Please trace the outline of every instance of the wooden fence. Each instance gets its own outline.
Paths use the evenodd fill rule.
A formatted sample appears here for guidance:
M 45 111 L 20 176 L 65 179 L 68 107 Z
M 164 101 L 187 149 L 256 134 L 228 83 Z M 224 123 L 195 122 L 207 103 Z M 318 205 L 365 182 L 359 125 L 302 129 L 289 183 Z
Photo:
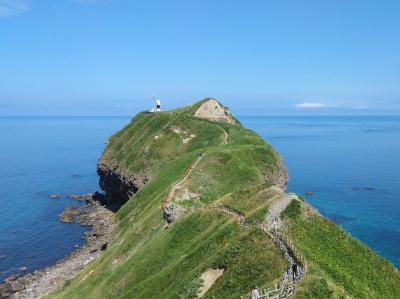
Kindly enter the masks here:
M 292 296 L 295 292 L 297 286 L 301 280 L 305 276 L 307 269 L 307 262 L 305 258 L 301 254 L 294 245 L 292 241 L 275 228 L 272 228 L 266 224 L 263 224 L 259 226 L 266 234 L 270 236 L 279 247 L 283 254 L 287 262 L 288 270 L 282 274 L 279 282 L 274 289 L 259 289 L 258 291 L 261 299 L 275 299 L 288 298 Z M 297 273 L 293 273 L 292 267 L 295 263 L 297 266 Z M 242 295 L 240 299 L 245 299 Z
M 281 276 L 278 284 L 272 289 L 262 289 L 258 290 L 261 299 L 277 299 L 288 298 L 294 294 L 297 286 L 307 272 L 307 262 L 303 255 L 297 250 L 292 241 L 288 238 L 280 231 L 276 227 L 275 223 L 249 223 L 245 221 L 245 217 L 241 214 L 225 206 L 220 203 L 216 203 L 210 207 L 217 208 L 226 214 L 235 217 L 239 224 L 247 226 L 251 226 L 256 225 L 262 229 L 279 247 L 285 257 L 287 264 L 287 270 Z M 292 268 L 295 263 L 297 266 L 297 270 L 294 274 Z M 245 299 L 242 295 L 240 299 Z

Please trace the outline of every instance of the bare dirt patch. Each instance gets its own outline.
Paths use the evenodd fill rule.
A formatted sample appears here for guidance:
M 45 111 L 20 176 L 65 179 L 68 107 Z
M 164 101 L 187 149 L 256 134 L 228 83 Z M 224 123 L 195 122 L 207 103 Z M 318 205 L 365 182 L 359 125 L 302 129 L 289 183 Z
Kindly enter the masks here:
M 222 121 L 231 123 L 235 123 L 229 113 L 227 113 L 226 109 L 219 104 L 216 100 L 212 99 L 210 99 L 204 103 L 199 107 L 195 113 L 195 116 L 198 117 L 208 119 L 214 121 Z
M 199 290 L 198 298 L 200 298 L 208 291 L 218 278 L 222 276 L 224 272 L 224 269 L 208 269 L 207 271 L 202 274 L 201 278 L 203 281 L 203 285 Z

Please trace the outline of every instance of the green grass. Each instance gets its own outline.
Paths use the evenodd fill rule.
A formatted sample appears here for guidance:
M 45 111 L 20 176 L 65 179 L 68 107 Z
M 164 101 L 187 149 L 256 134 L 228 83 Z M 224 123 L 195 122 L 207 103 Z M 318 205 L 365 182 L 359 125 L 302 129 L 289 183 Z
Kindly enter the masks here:
M 223 278 L 215 283 L 204 298 L 228 298 L 237 297 L 249 291 L 249 287 L 255 282 L 262 286 L 270 286 L 284 269 L 285 263 L 281 254 L 272 241 L 266 238 L 260 230 L 246 228 L 237 224 L 234 220 L 216 211 L 203 211 L 192 214 L 180 220 L 167 230 L 160 231 L 140 245 L 125 239 L 129 249 L 135 251 L 114 263 L 114 268 L 106 262 L 111 258 L 105 255 L 88 268 L 94 272 L 86 271 L 71 281 L 67 287 L 58 289 L 53 295 L 62 298 L 179 298 L 193 289 L 193 282 L 200 277 L 203 272 L 212 267 L 225 268 Z M 120 253 L 114 243 L 107 255 L 113 255 L 116 250 Z M 125 247 L 125 243 L 118 246 Z
M 192 191 L 200 195 L 200 200 L 206 204 L 216 200 L 225 194 L 245 188 L 252 185 L 257 185 L 264 182 L 263 172 L 267 164 L 275 165 L 276 162 L 267 149 L 255 146 L 250 148 L 249 147 L 237 146 L 238 147 L 217 148 L 209 151 L 189 177 L 186 183 L 187 187 Z
M 271 200 L 277 196 L 279 196 L 279 194 L 269 188 L 269 185 L 265 183 L 247 188 L 245 188 L 235 192 L 229 194 L 219 199 L 218 202 L 222 203 L 225 206 L 245 216 L 246 222 L 253 223 L 259 223 L 264 221 Z
M 298 218 L 301 214 L 301 205 L 299 201 L 294 199 L 288 204 L 288 205 L 284 211 L 282 212 L 281 217 L 283 219 L 290 219 L 294 220 Z
M 333 298 L 343 297 L 364 298 L 399 298 L 400 275 L 398 270 L 384 259 L 376 254 L 366 246 L 346 233 L 337 225 L 318 215 L 297 215 L 298 208 L 294 208 L 296 218 L 287 222 L 289 235 L 293 239 L 296 246 L 308 260 L 310 272 L 299 293 L 297 298 L 321 298 L 319 294 L 328 294 Z M 309 210 L 306 203 L 301 203 L 305 210 Z

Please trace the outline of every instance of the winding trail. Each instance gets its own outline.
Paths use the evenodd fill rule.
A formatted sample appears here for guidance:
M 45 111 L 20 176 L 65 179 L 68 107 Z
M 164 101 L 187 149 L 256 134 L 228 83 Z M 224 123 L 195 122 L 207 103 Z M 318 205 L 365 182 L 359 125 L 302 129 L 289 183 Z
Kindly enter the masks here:
M 207 153 L 202 153 L 196 160 L 187 170 L 183 178 L 172 186 L 164 202 L 163 207 L 165 207 L 172 199 L 177 189 L 185 182 L 188 177 L 197 166 L 202 159 L 206 154 Z M 222 145 L 226 145 L 228 142 L 229 135 L 226 131 L 221 125 L 220 127 L 224 133 L 224 139 Z
M 220 126 L 224 133 L 224 139 L 223 143 L 225 146 L 228 142 L 229 135 L 226 131 L 222 126 Z
M 298 200 L 298 196 L 292 193 L 286 194 L 280 189 L 276 187 L 270 187 L 275 189 L 281 195 L 279 199 L 274 201 L 269 208 L 264 221 L 260 224 L 247 223 L 245 216 L 232 209 L 226 207 L 221 203 L 214 203 L 205 208 L 218 209 L 228 215 L 235 218 L 240 225 L 249 226 L 257 225 L 264 233 L 276 243 L 284 256 L 287 264 L 287 270 L 282 273 L 278 283 L 274 289 L 260 290 L 260 299 L 274 299 L 287 298 L 294 295 L 296 286 L 298 285 L 305 275 L 307 270 L 307 262 L 293 244 L 280 230 L 283 224 L 280 216 L 292 200 Z M 198 165 L 206 153 L 202 153 L 188 169 L 181 180 L 173 184 L 163 204 L 163 210 L 171 202 L 177 190 L 185 182 L 188 177 Z M 224 133 L 224 138 L 221 146 L 228 143 L 229 133 L 221 126 L 220 126 Z M 265 189 L 259 192 L 264 192 Z M 293 267 L 296 267 L 295 272 Z M 209 287 L 214 283 L 212 282 Z
M 163 207 L 165 207 L 172 199 L 176 191 L 180 186 L 182 184 L 183 184 L 188 177 L 197 166 L 205 155 L 205 153 L 204 153 L 200 155 L 196 160 L 187 170 L 183 178 L 172 186 L 164 202 Z
M 281 228 L 282 226 L 282 222 L 280 218 L 281 213 L 283 212 L 291 201 L 298 198 L 295 194 L 291 193 L 287 194 L 285 194 L 278 200 L 274 202 L 272 206 L 269 207 L 265 220 L 266 225 L 271 228 Z
M 270 238 L 277 244 L 286 260 L 287 266 L 287 270 L 282 273 L 279 282 L 273 290 L 265 289 L 260 291 L 260 298 L 267 298 L 272 299 L 287 298 L 294 295 L 295 289 L 305 275 L 307 270 L 307 262 L 291 241 L 279 230 L 282 224 L 280 217 L 281 214 L 292 200 L 298 200 L 298 197 L 294 194 L 285 194 L 283 192 L 281 197 L 273 203 L 266 215 L 265 222 L 256 225 Z M 246 223 L 245 216 L 232 209 L 229 208 L 220 203 L 217 203 L 210 206 L 211 208 L 215 208 L 230 216 L 235 218 L 240 225 L 250 226 L 255 224 Z M 293 267 L 297 269 L 294 274 Z

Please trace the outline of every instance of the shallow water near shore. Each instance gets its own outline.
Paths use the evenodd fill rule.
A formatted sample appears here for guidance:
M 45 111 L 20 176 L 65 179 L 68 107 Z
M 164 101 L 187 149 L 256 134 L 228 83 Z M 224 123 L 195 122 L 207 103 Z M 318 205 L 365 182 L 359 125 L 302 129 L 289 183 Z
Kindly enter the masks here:
M 259 133 L 283 155 L 290 175 L 289 190 L 303 194 L 308 190 L 315 193 L 306 199 L 322 213 L 396 265 L 400 267 L 400 190 L 400 174 L 397 169 L 400 164 L 400 117 L 239 117 L 243 124 Z M 88 229 L 77 224 L 60 224 L 57 215 L 68 205 L 80 203 L 65 197 L 74 194 L 82 194 L 98 190 L 98 177 L 96 171 L 96 163 L 104 147 L 105 140 L 130 121 L 131 117 L 0 117 L 0 129 L 2 140 L 0 151 L 0 218 L 0 281 L 12 274 L 18 273 L 20 267 L 25 266 L 31 271 L 45 267 L 64 257 L 74 250 L 74 244 L 82 244 L 81 234 Z M 48 195 L 55 193 L 65 195 L 60 199 L 49 199 Z
M 104 147 L 104 143 L 107 138 L 129 121 L 129 118 L 95 117 L 86 118 L 78 117 L 0 117 L 0 130 L 2 140 L 0 150 L 0 219 L 0 281 L 13 274 L 19 273 L 19 267 L 27 267 L 29 272 L 51 265 L 74 250 L 74 246 L 83 244 L 82 233 L 90 228 L 75 224 L 63 224 L 58 221 L 58 216 L 63 210 L 66 205 L 78 205 L 83 203 L 66 198 L 68 195 L 89 193 L 98 190 L 98 177 L 96 171 L 96 163 Z M 60 199 L 48 199 L 49 194 L 60 193 L 64 197 Z

